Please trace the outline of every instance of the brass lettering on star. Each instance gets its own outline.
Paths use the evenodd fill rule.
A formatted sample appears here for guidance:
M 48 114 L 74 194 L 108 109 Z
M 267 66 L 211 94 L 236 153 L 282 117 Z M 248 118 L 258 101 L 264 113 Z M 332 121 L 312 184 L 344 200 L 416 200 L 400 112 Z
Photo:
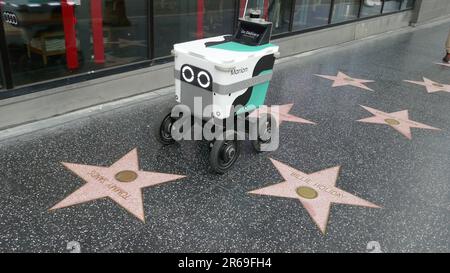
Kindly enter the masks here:
M 314 189 L 318 191 L 327 193 L 339 198 L 344 198 L 344 194 L 338 191 L 333 188 L 323 184 L 315 182 L 313 182 L 310 178 L 298 173 L 292 171 L 291 176 L 293 177 L 300 181 L 309 185 Z
M 123 199 L 127 201 L 130 196 L 130 194 L 126 191 L 112 182 L 107 178 L 102 175 L 98 172 L 94 170 L 88 173 L 88 174 L 98 182 L 106 187 L 107 189 L 116 194 Z

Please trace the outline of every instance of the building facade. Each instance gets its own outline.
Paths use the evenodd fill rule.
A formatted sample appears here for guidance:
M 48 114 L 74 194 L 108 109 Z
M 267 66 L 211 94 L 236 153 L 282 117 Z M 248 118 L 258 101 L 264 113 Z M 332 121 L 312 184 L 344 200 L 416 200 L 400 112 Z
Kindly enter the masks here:
M 234 32 L 238 18 L 244 15 L 246 0 L 64 0 L 56 1 L 34 0 L 8 0 L 0 2 L 2 18 L 0 29 L 1 76 L 0 81 L 0 128 L 5 128 L 117 99 L 166 87 L 173 83 L 172 59 L 170 53 L 174 43 L 220 35 Z M 450 12 L 450 1 L 441 0 L 248 0 L 248 7 L 262 10 L 265 18 L 273 22 L 273 38 L 281 46 L 283 57 L 361 38 L 407 26 L 411 23 L 422 23 L 447 16 Z M 20 115 L 10 115 L 15 111 L 20 111 Z

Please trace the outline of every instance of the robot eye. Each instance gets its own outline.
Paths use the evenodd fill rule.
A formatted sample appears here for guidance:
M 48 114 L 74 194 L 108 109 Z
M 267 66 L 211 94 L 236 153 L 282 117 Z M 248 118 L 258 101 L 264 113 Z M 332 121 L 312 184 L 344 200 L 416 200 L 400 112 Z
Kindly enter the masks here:
M 211 80 L 209 74 L 204 71 L 200 71 L 197 77 L 197 81 L 199 85 L 203 88 L 209 88 L 211 84 Z
M 182 70 L 182 76 L 185 81 L 189 83 L 192 83 L 194 81 L 195 77 L 194 72 L 192 68 L 188 66 L 185 66 Z

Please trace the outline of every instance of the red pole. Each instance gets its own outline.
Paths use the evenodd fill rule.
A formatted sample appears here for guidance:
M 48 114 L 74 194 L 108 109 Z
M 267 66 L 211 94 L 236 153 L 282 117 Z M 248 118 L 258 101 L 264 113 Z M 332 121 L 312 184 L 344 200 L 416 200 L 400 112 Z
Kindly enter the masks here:
M 267 21 L 269 18 L 269 13 L 268 15 L 269 5 L 269 0 L 264 0 L 264 14 L 263 19 L 264 17 Z
M 196 37 L 197 39 L 201 39 L 204 38 L 204 0 L 197 0 L 197 28 Z
M 239 15 L 240 13 L 240 18 L 244 17 L 245 16 L 244 11 L 245 13 L 246 0 L 240 0 L 240 10 Z
M 103 30 L 103 23 L 102 4 L 102 0 L 91 0 L 91 15 L 92 27 L 94 50 L 94 63 L 101 64 L 105 63 L 104 41 Z
M 77 41 L 76 34 L 76 30 L 75 26 L 77 22 L 75 17 L 75 13 L 74 6 L 73 2 L 69 4 L 67 0 L 61 0 L 62 13 L 65 37 L 66 53 L 67 67 L 71 70 L 79 68 L 78 56 Z

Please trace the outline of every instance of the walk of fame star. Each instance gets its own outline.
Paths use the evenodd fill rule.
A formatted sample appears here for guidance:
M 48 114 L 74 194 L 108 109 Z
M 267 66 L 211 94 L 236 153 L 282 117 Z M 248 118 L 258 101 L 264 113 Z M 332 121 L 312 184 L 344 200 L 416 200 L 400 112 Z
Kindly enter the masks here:
M 371 91 L 375 91 L 374 90 L 366 86 L 365 83 L 371 83 L 375 81 L 362 79 L 353 78 L 339 71 L 337 75 L 338 76 L 333 76 L 314 74 L 317 76 L 334 81 L 332 87 L 337 87 L 351 85 L 349 86 L 354 86 L 360 88 Z
M 263 106 L 255 111 L 251 114 L 250 113 L 250 117 L 255 117 L 262 114 L 269 113 L 273 113 L 278 125 L 280 125 L 283 121 L 299 123 L 316 125 L 316 123 L 297 117 L 293 115 L 289 114 L 294 105 L 295 104 L 288 104 L 284 105 L 278 105 L 270 107 L 264 106 Z
M 298 199 L 302 204 L 321 231 L 325 235 L 331 206 L 331 203 L 353 205 L 374 208 L 381 208 L 374 204 L 353 195 L 340 189 L 335 186 L 339 175 L 340 167 L 335 167 L 310 174 L 306 174 L 278 161 L 270 159 L 282 176 L 285 181 L 281 183 L 270 186 L 249 192 L 251 194 L 262 195 Z
M 436 62 L 435 64 L 442 66 L 449 67 L 450 67 L 450 63 Z
M 392 113 L 386 113 L 379 110 L 364 106 L 360 106 L 366 110 L 373 114 L 374 116 L 366 119 L 358 120 L 358 122 L 370 123 L 377 124 L 383 124 L 388 125 L 399 132 L 407 138 L 411 140 L 412 139 L 411 128 L 417 128 L 433 130 L 440 130 L 440 129 L 424 124 L 410 120 L 409 118 L 409 114 L 408 110 L 401 111 Z
M 84 165 L 68 163 L 62 163 L 65 167 L 87 182 L 86 184 L 74 192 L 62 201 L 50 209 L 51 211 L 91 201 L 108 197 L 124 208 L 145 223 L 145 220 L 142 192 L 142 188 L 144 188 L 183 178 L 186 176 L 142 171 L 139 170 L 138 156 L 137 149 L 134 149 L 111 166 L 107 167 Z
M 450 92 L 450 85 L 443 84 L 436 82 L 433 81 L 424 77 L 424 81 L 415 81 L 405 80 L 405 82 L 407 82 L 419 85 L 426 87 L 428 93 L 433 93 L 441 91 L 446 92 Z

